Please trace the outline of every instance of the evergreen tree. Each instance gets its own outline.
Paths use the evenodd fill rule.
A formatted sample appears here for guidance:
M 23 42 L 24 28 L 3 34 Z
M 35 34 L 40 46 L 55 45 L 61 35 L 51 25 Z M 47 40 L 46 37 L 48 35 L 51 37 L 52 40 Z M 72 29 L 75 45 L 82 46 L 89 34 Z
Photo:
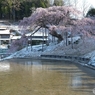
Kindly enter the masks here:
M 88 12 L 86 16 L 89 17 L 87 16 L 94 17 L 95 15 L 95 8 L 91 8 Z
M 54 0 L 54 5 L 57 6 L 62 6 L 64 4 L 63 1 L 64 0 Z
M 0 0 L 0 19 L 6 19 L 15 20 L 13 21 L 21 19 L 24 17 L 27 17 L 31 14 L 33 10 L 39 7 L 45 8 L 50 6 L 49 1 L 47 0 Z

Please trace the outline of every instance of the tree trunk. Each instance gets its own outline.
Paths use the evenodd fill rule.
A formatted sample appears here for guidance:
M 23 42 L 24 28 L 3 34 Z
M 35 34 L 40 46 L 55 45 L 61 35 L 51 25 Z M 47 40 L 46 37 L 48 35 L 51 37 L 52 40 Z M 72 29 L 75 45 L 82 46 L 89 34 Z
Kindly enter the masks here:
M 63 40 L 63 36 L 62 38 L 61 34 L 57 34 L 57 32 L 55 31 L 53 31 L 49 33 L 51 34 L 51 35 L 55 37 L 57 37 L 59 42 Z

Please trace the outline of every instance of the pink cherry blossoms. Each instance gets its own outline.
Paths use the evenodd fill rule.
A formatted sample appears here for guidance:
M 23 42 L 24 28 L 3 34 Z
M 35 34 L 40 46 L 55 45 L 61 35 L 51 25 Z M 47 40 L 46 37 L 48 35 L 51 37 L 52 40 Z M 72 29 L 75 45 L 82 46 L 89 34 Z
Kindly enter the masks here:
M 32 13 L 30 17 L 26 18 L 25 18 L 21 21 L 20 25 L 24 25 L 22 26 L 27 27 L 31 26 L 29 27 L 35 26 L 33 25 L 40 26 L 46 28 L 48 28 L 50 30 L 50 34 L 58 38 L 59 40 L 60 38 L 59 37 L 61 37 L 62 38 L 61 34 L 60 36 L 58 36 L 58 35 L 56 31 L 54 33 L 54 29 L 53 32 L 50 27 L 55 26 L 56 27 L 60 25 L 64 26 L 65 25 L 69 22 L 70 22 L 71 18 L 71 16 L 75 16 L 74 15 L 78 16 L 80 12 L 71 7 L 61 6 L 52 6 L 54 7 L 44 8 L 37 8 L 35 12 L 33 14 Z
M 46 28 L 50 31 L 49 33 L 53 36 L 57 37 L 60 41 L 64 39 L 64 35 L 67 31 L 67 33 L 70 32 L 71 32 L 72 36 L 74 36 L 78 35 L 84 37 L 82 38 L 87 37 L 91 37 L 95 35 L 95 18 L 89 18 L 75 19 L 78 18 L 79 15 L 81 15 L 81 12 L 77 10 L 72 7 L 62 6 L 51 6 L 53 7 L 45 8 L 37 8 L 35 12 L 29 17 L 24 18 L 21 22 L 20 25 L 25 26 L 22 28 L 28 28 L 26 27 L 30 28 L 28 27 L 38 26 Z
M 20 50 L 26 46 L 28 45 L 28 38 L 24 35 L 23 34 L 21 38 L 14 41 L 12 43 L 10 47 L 8 52 L 14 52 Z

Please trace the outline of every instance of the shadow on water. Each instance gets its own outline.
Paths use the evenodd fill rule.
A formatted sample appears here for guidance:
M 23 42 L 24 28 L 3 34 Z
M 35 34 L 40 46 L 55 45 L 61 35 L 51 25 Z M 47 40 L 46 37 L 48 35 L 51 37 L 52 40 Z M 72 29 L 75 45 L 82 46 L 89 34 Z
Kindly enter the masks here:
M 84 72 L 88 75 L 95 78 L 95 70 L 92 69 L 84 66 L 78 65 L 80 64 L 75 64 L 80 70 Z

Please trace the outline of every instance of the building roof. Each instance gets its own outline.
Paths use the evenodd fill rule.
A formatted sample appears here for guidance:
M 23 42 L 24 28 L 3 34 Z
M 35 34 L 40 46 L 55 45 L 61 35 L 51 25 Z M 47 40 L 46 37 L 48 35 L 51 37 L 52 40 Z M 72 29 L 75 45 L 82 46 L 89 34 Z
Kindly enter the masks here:
M 14 36 L 10 39 L 16 40 L 14 39 L 20 39 L 22 37 L 20 36 Z
M 0 34 L 10 34 L 10 30 L 5 28 L 0 28 Z

